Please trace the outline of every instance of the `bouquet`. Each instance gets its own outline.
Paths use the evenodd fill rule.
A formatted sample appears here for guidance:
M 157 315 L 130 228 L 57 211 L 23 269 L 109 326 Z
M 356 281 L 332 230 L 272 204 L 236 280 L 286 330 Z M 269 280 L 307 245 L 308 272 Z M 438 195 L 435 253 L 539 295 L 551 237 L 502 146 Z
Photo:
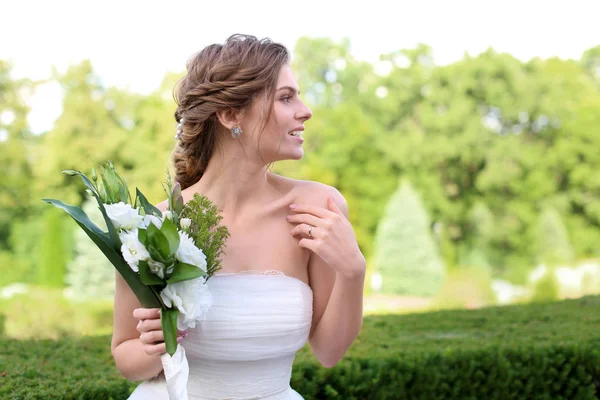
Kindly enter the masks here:
M 62 172 L 69 176 L 80 176 L 89 192 L 96 200 L 107 227 L 107 233 L 95 225 L 80 207 L 69 205 L 54 199 L 42 200 L 64 210 L 71 216 L 116 268 L 145 308 L 160 308 L 161 325 L 164 335 L 167 353 L 161 357 L 171 399 L 187 399 L 187 386 L 188 366 L 184 349 L 177 342 L 177 329 L 182 331 L 195 327 L 197 322 L 202 321 L 211 305 L 211 295 L 205 283 L 220 267 L 220 257 L 225 240 L 229 235 L 226 227 L 218 225 L 222 218 L 216 207 L 208 198 L 197 194 L 184 206 L 179 182 L 173 185 L 169 173 L 164 188 L 167 195 L 167 208 L 164 213 L 152 205 L 136 187 L 136 199 L 133 203 L 126 182 L 109 161 L 96 170 L 92 169 L 92 180 L 78 170 L 66 170 Z

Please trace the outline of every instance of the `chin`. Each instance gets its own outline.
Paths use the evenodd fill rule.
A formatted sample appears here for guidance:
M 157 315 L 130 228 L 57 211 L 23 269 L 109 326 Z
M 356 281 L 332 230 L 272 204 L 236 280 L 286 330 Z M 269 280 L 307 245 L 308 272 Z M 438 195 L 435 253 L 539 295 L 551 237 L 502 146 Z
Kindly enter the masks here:
M 292 152 L 283 154 L 279 154 L 278 158 L 277 156 L 277 161 L 295 160 L 299 160 L 303 159 L 304 155 L 304 151 L 299 152 L 295 151 L 297 152 Z
M 294 160 L 299 160 L 303 159 L 304 155 L 304 151 L 302 150 L 300 151 L 295 152 L 291 154 L 288 155 L 290 156 L 285 159 Z

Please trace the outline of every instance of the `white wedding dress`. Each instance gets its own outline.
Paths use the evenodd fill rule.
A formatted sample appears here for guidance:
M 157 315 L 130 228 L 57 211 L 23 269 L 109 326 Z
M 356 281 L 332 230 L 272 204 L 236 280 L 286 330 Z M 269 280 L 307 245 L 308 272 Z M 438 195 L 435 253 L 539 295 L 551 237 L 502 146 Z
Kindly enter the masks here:
M 303 398 L 289 386 L 295 353 L 306 344 L 311 326 L 313 294 L 311 288 L 301 280 L 285 275 L 278 271 L 267 271 L 259 273 L 218 274 L 209 279 L 207 284 L 212 295 L 212 305 L 203 321 L 188 331 L 188 335 L 181 343 L 185 350 L 189 364 L 188 399 L 215 400 L 230 399 L 297 400 Z M 141 383 L 130 396 L 129 400 L 153 399 L 168 400 L 164 374 L 157 378 Z

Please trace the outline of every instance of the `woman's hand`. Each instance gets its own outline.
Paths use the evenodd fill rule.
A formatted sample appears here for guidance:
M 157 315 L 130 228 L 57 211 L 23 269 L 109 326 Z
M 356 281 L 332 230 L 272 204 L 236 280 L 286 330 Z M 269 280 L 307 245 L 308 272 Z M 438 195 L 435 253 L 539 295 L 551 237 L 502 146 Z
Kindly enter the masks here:
M 344 214 L 330 195 L 327 201 L 327 209 L 321 207 L 309 205 L 290 205 L 291 210 L 297 214 L 287 216 L 289 222 L 298 224 L 291 231 L 292 236 L 301 236 L 299 245 L 312 251 L 337 272 L 348 277 L 358 276 L 365 273 L 366 265 L 365 259 L 360 250 L 351 224 Z
M 133 317 L 139 320 L 138 324 L 136 328 L 140 335 L 140 340 L 146 353 L 151 356 L 160 355 L 166 352 L 166 346 L 164 342 L 164 336 L 162 330 L 160 316 L 160 309 L 156 308 L 151 309 L 147 308 L 139 308 L 134 310 Z M 179 344 L 183 338 L 187 336 L 187 331 L 182 332 L 178 330 L 178 336 L 177 340 Z

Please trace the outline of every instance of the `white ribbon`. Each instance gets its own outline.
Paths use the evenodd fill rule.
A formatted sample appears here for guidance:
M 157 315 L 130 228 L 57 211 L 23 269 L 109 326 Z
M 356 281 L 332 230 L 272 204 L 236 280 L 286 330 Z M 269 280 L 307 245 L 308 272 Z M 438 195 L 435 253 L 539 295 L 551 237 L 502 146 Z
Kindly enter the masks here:
M 175 352 L 172 357 L 167 353 L 161 354 L 161 359 L 163 366 L 167 389 L 170 400 L 188 400 L 187 385 L 189 373 L 189 367 L 184 348 L 179 343 Z

